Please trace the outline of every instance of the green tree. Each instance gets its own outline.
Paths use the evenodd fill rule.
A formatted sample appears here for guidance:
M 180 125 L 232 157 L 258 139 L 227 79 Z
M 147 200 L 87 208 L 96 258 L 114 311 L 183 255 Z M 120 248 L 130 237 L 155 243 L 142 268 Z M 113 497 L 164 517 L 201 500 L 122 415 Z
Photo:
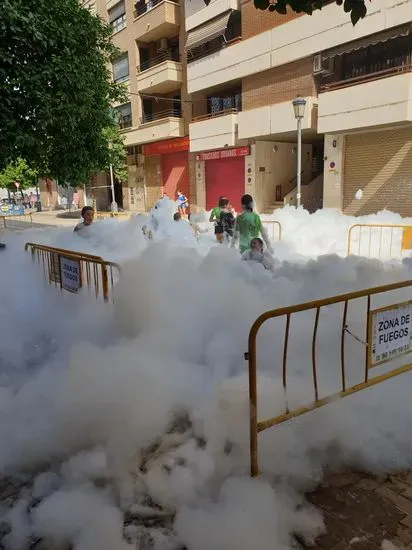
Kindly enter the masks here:
M 0 173 L 0 188 L 5 188 L 10 192 L 17 191 L 17 187 L 15 186 L 15 182 L 19 183 L 18 191 L 22 191 L 31 187 L 36 187 L 37 183 L 38 175 L 37 171 L 30 168 L 24 159 L 18 157 L 16 160 L 9 163 Z
M 103 131 L 106 140 L 109 144 L 109 161 L 108 165 L 112 164 L 114 176 L 120 183 L 126 182 L 128 178 L 127 162 L 123 136 L 120 133 L 118 128 L 110 126 Z
M 280 14 L 286 14 L 288 10 L 298 13 L 305 13 L 311 15 L 316 10 L 320 10 L 325 3 L 325 0 L 254 0 L 254 4 L 257 9 L 263 10 L 267 10 L 270 12 L 276 12 Z M 336 4 L 340 6 L 342 5 L 345 12 L 350 13 L 351 20 L 354 26 L 361 18 L 365 17 L 367 10 L 364 0 L 336 0 Z M 204 0 L 205 5 L 209 5 L 210 0 Z
M 19 157 L 25 158 L 28 164 L 36 168 L 42 176 L 50 176 L 74 185 L 86 182 L 91 174 L 107 168 L 110 157 L 108 143 L 103 130 L 113 124 L 110 108 L 111 102 L 124 100 L 124 88 L 112 82 L 109 68 L 110 62 L 118 53 L 111 41 L 111 27 L 82 7 L 77 0 L 3 0 L 0 16 L 0 97 L 0 170 Z

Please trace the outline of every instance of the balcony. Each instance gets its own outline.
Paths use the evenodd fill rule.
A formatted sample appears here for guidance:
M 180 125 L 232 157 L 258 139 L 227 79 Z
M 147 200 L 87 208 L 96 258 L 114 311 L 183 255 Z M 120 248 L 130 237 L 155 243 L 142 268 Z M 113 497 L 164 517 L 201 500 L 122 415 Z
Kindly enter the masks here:
M 144 4 L 139 3 L 134 13 L 135 19 L 133 24 L 134 32 L 140 42 L 147 43 L 155 41 L 161 38 L 165 38 L 177 35 L 179 33 L 180 19 L 180 6 L 175 2 L 168 0 L 149 0 L 149 2 Z
M 186 5 L 185 7 L 186 21 L 186 30 L 189 31 L 206 23 L 216 17 L 229 10 L 240 10 L 240 0 L 215 0 L 207 6 L 202 4 L 203 8 L 199 9 L 199 5 L 195 3 Z
M 412 1 L 385 0 L 384 2 L 368 2 L 368 15 L 361 23 L 354 28 L 347 13 L 334 3 L 325 6 L 322 10 L 315 11 L 311 17 L 302 16 L 222 50 L 190 63 L 188 67 L 188 92 L 194 93 L 279 66 L 313 55 L 324 50 L 325 46 L 331 48 L 365 36 L 378 33 L 389 28 L 411 22 Z
M 173 109 L 163 111 L 143 116 L 140 120 L 141 127 L 123 132 L 125 146 L 128 146 L 177 137 L 181 137 L 185 136 L 183 119 L 179 116 L 177 111 Z
M 398 124 L 412 121 L 412 64 L 407 64 L 376 72 L 366 74 L 340 81 L 330 82 L 321 87 L 318 102 L 318 132 L 323 133 L 335 133 L 369 127 L 377 127 L 392 124 Z
M 123 130 L 127 129 L 132 127 L 132 116 L 131 114 L 129 115 L 125 115 L 119 118 L 119 120 L 118 124 L 120 129 Z
M 257 137 L 262 138 L 271 136 L 275 136 L 279 139 L 294 139 L 296 132 L 296 119 L 295 119 L 291 101 L 287 101 L 241 112 L 238 117 L 238 135 L 239 139 L 255 138 Z M 317 98 L 308 96 L 306 102 L 305 114 L 302 120 L 302 128 L 304 135 L 316 131 L 317 121 Z
M 236 145 L 236 131 L 238 111 L 234 109 L 213 114 L 197 118 L 189 125 L 190 151 L 195 152 L 226 147 L 232 147 Z
M 137 83 L 138 81 L 138 90 L 147 92 L 167 94 L 180 88 L 182 81 L 182 64 L 181 66 L 179 55 L 169 51 L 151 59 L 147 62 L 141 64 L 138 68 Z

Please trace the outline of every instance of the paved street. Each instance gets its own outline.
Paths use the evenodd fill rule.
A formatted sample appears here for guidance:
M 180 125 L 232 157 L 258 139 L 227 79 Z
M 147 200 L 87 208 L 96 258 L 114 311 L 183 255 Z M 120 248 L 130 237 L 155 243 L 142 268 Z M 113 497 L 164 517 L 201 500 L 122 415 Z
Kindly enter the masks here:
M 33 219 L 33 225 L 48 225 L 58 227 L 73 226 L 77 223 L 76 219 L 64 218 L 58 217 L 58 214 L 61 214 L 61 211 L 44 211 L 42 212 L 37 212 L 32 215 Z
M 324 513 L 327 533 L 318 539 L 315 550 L 345 550 L 349 548 L 355 550 L 395 550 L 412 548 L 412 472 L 402 472 L 395 475 L 377 477 L 354 473 L 349 473 L 332 476 L 328 479 L 313 493 L 308 496 L 309 500 Z

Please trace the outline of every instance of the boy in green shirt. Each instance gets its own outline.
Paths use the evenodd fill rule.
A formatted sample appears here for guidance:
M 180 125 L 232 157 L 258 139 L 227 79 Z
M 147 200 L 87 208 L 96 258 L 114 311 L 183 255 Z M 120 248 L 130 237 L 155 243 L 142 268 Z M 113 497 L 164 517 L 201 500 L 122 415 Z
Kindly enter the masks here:
M 252 239 L 257 238 L 260 233 L 266 245 L 269 253 L 273 253 L 269 238 L 265 229 L 262 225 L 259 215 L 253 211 L 253 198 L 249 195 L 244 195 L 241 200 L 242 209 L 242 213 L 236 218 L 235 231 L 234 237 L 232 243 L 234 247 L 239 239 L 239 243 L 240 253 L 242 254 L 249 249 Z

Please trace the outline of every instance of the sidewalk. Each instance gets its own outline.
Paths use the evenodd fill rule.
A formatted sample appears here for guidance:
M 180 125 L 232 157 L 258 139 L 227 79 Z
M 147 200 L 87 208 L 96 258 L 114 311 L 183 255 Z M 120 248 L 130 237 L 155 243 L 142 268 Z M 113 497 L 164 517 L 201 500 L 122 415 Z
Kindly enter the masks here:
M 402 472 L 395 475 L 371 476 L 365 474 L 349 473 L 331 476 L 315 491 L 308 495 L 308 499 L 319 509 L 323 512 L 327 531 L 325 535 L 319 538 L 313 548 L 317 550 L 402 550 L 412 548 L 412 472 Z
M 59 218 L 58 215 L 62 213 L 62 211 L 44 211 L 40 212 L 36 212 L 32 213 L 33 225 L 34 227 L 38 224 L 42 225 L 46 225 L 56 227 L 67 227 L 69 226 L 74 227 L 80 220 L 80 215 L 78 219 L 63 218 Z

